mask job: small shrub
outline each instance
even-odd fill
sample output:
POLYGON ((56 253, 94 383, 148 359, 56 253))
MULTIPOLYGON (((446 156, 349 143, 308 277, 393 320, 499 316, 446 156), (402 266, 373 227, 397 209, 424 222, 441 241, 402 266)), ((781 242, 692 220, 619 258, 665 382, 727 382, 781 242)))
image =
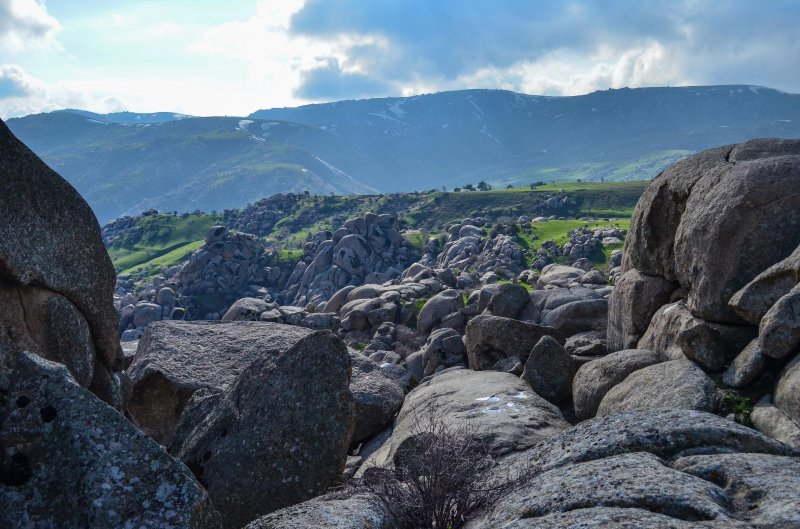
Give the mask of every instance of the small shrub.
POLYGON ((477 434, 477 426, 466 422, 451 427, 431 405, 423 414, 409 438, 402 442, 394 457, 394 469, 375 467, 367 469, 362 479, 354 482, 352 486, 373 493, 390 513, 397 529, 457 529, 464 526, 471 516, 482 508, 490 505, 517 483, 524 473, 516 478, 501 470, 490 455, 489 447, 477 434))

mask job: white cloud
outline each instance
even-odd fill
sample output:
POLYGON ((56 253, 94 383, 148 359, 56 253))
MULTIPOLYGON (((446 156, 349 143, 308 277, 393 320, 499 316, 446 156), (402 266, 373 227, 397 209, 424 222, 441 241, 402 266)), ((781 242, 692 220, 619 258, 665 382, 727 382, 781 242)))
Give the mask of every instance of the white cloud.
POLYGON ((0 46, 7 51, 14 52, 28 48, 61 49, 61 45, 56 38, 61 26, 57 19, 49 14, 44 4, 36 0, 0 0, 0 46))
POLYGON ((66 108, 80 108, 102 113, 123 110, 127 108, 127 104, 118 97, 108 95, 109 92, 94 90, 88 87, 72 87, 63 83, 49 84, 29 74, 21 67, 15 64, 0 65, 0 118, 5 119, 66 108))

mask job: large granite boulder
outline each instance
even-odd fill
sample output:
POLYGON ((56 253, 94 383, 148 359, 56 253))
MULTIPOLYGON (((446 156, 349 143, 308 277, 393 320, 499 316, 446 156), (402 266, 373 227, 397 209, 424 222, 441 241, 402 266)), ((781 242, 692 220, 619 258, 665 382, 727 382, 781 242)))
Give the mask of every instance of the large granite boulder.
POLYGON ((98 222, 88 205, 74 188, 13 136, 4 123, 0 122, 0 236, 0 349, 0 383, 5 383, 14 366, 19 351, 30 350, 49 360, 65 363, 78 381, 104 400, 119 408, 122 404, 118 381, 113 375, 122 359, 118 336, 118 317, 112 302, 116 277, 110 258, 102 243, 98 222))
POLYGON ((187 432, 185 437, 175 439, 169 450, 190 468, 205 487, 222 516, 225 527, 238 529, 258 517, 323 493, 342 475, 354 426, 353 399, 349 390, 351 365, 347 348, 339 338, 327 331, 315 331, 296 341, 289 348, 257 356, 225 390, 207 398, 206 402, 185 410, 179 430, 187 432))
POLYGON ((128 370, 133 389, 127 410, 135 424, 159 443, 168 446, 172 440, 173 433, 186 404, 196 390, 206 388, 221 390, 227 388, 252 361, 260 357, 277 355, 286 351, 314 331, 305 328, 264 322, 236 322, 224 323, 203 321, 189 322, 172 322, 151 323, 140 341, 136 354, 128 370))
POLYGON ((554 338, 562 345, 566 340, 556 329, 517 320, 484 314, 471 319, 466 327, 466 345, 469 368, 476 370, 483 370, 494 369, 497 363, 515 357, 523 366, 532 349, 545 334, 554 338))
POLYGON ((800 210, 796 206, 796 197, 789 190, 800 188, 800 140, 766 139, 709 150, 675 164, 653 180, 638 203, 633 216, 623 261, 623 270, 636 269, 643 273, 679 282, 688 292, 688 307, 694 315, 710 321, 738 324, 742 319, 727 305, 732 296, 764 270, 790 255, 800 242, 800 232, 793 227, 800 221, 800 210))
POLYGON ((576 370, 575 362, 565 349, 562 344, 550 336, 543 336, 531 351, 526 361, 522 377, 538 395, 552 403, 557 404, 568 398, 571 394, 572 383, 576 370))
POLYGON ((391 437, 365 462, 365 469, 372 465, 390 466, 399 447, 409 439, 422 434, 431 419, 449 429, 460 432, 465 426, 471 429, 475 438, 485 443, 488 450, 496 458, 529 448, 569 427, 557 408, 533 392, 527 384, 512 374, 491 371, 477 372, 466 369, 455 369, 435 376, 420 385, 409 393, 396 419, 391 437))
POLYGON ((746 285, 731 298, 729 304, 740 317, 752 324, 758 325, 767 312, 779 299, 790 291, 796 284, 800 283, 800 245, 790 256, 775 264, 762 272, 746 285))
POLYGON ((665 408, 670 409, 687 409, 714 412, 719 408, 721 395, 713 381, 695 363, 685 360, 674 360, 641 368, 633 372, 606 393, 599 405, 597 411, 598 416, 609 415, 629 410, 665 408))
POLYGON ((464 307, 464 301, 461 292, 455 289, 448 289, 435 295, 428 300, 421 309, 417 318, 417 329, 419 332, 426 333, 432 330, 435 326, 439 324, 450 314, 455 312, 464 307))
POLYGON ((220 528, 220 519, 207 494, 185 466, 168 455, 163 448, 139 431, 123 416, 80 386, 65 367, 24 351, 19 356, 11 383, 0 387, 0 527, 73 527, 105 529, 110 527, 183 528, 220 528))
POLYGON ((607 340, 609 351, 613 352, 625 349, 635 348, 638 342, 646 331, 653 316, 659 308, 669 302, 671 293, 676 289, 677 284, 662 277, 643 274, 637 270, 633 269, 625 273, 615 282, 613 292, 609 299, 607 340))

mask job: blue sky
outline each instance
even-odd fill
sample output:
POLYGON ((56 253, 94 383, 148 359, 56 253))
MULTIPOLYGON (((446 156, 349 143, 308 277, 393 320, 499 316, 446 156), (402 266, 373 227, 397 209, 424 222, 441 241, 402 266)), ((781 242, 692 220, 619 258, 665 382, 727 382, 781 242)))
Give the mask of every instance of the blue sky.
POLYGON ((198 115, 244 115, 261 108, 365 97, 395 96, 467 88, 500 88, 542 95, 577 95, 608 87, 716 84, 755 84, 800 94, 800 0, 745 1, 741 0, 557 0, 278 0, 244 1, 0 0, 0 117, 5 118, 72 106, 100 112, 127 110, 143 112, 172 111, 198 115))

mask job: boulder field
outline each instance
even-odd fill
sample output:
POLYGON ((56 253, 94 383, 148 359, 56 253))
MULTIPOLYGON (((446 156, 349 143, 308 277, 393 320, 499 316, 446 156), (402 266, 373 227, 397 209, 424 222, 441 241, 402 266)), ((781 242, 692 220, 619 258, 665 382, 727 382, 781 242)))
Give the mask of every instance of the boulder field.
POLYGON ((82 197, 0 125, 0 399, 0 527, 292 528, 381 529, 409 527, 494 528, 800 528, 800 140, 760 140, 709 150, 679 162, 655 178, 636 207, 630 230, 576 230, 564 247, 524 254, 508 228, 488 230, 481 219, 463 219, 426 244, 421 258, 405 242, 392 217, 367 214, 311 241, 295 270, 270 272, 272 262, 257 236, 213 227, 203 247, 179 270, 140 299, 115 291, 115 278, 94 217, 82 197), (183 321, 182 300, 208 295, 224 301, 212 321, 183 321), (594 267, 586 255, 624 239, 624 251, 613 255, 607 272, 594 267), (271 274, 294 281, 273 299, 256 282, 271 274))

